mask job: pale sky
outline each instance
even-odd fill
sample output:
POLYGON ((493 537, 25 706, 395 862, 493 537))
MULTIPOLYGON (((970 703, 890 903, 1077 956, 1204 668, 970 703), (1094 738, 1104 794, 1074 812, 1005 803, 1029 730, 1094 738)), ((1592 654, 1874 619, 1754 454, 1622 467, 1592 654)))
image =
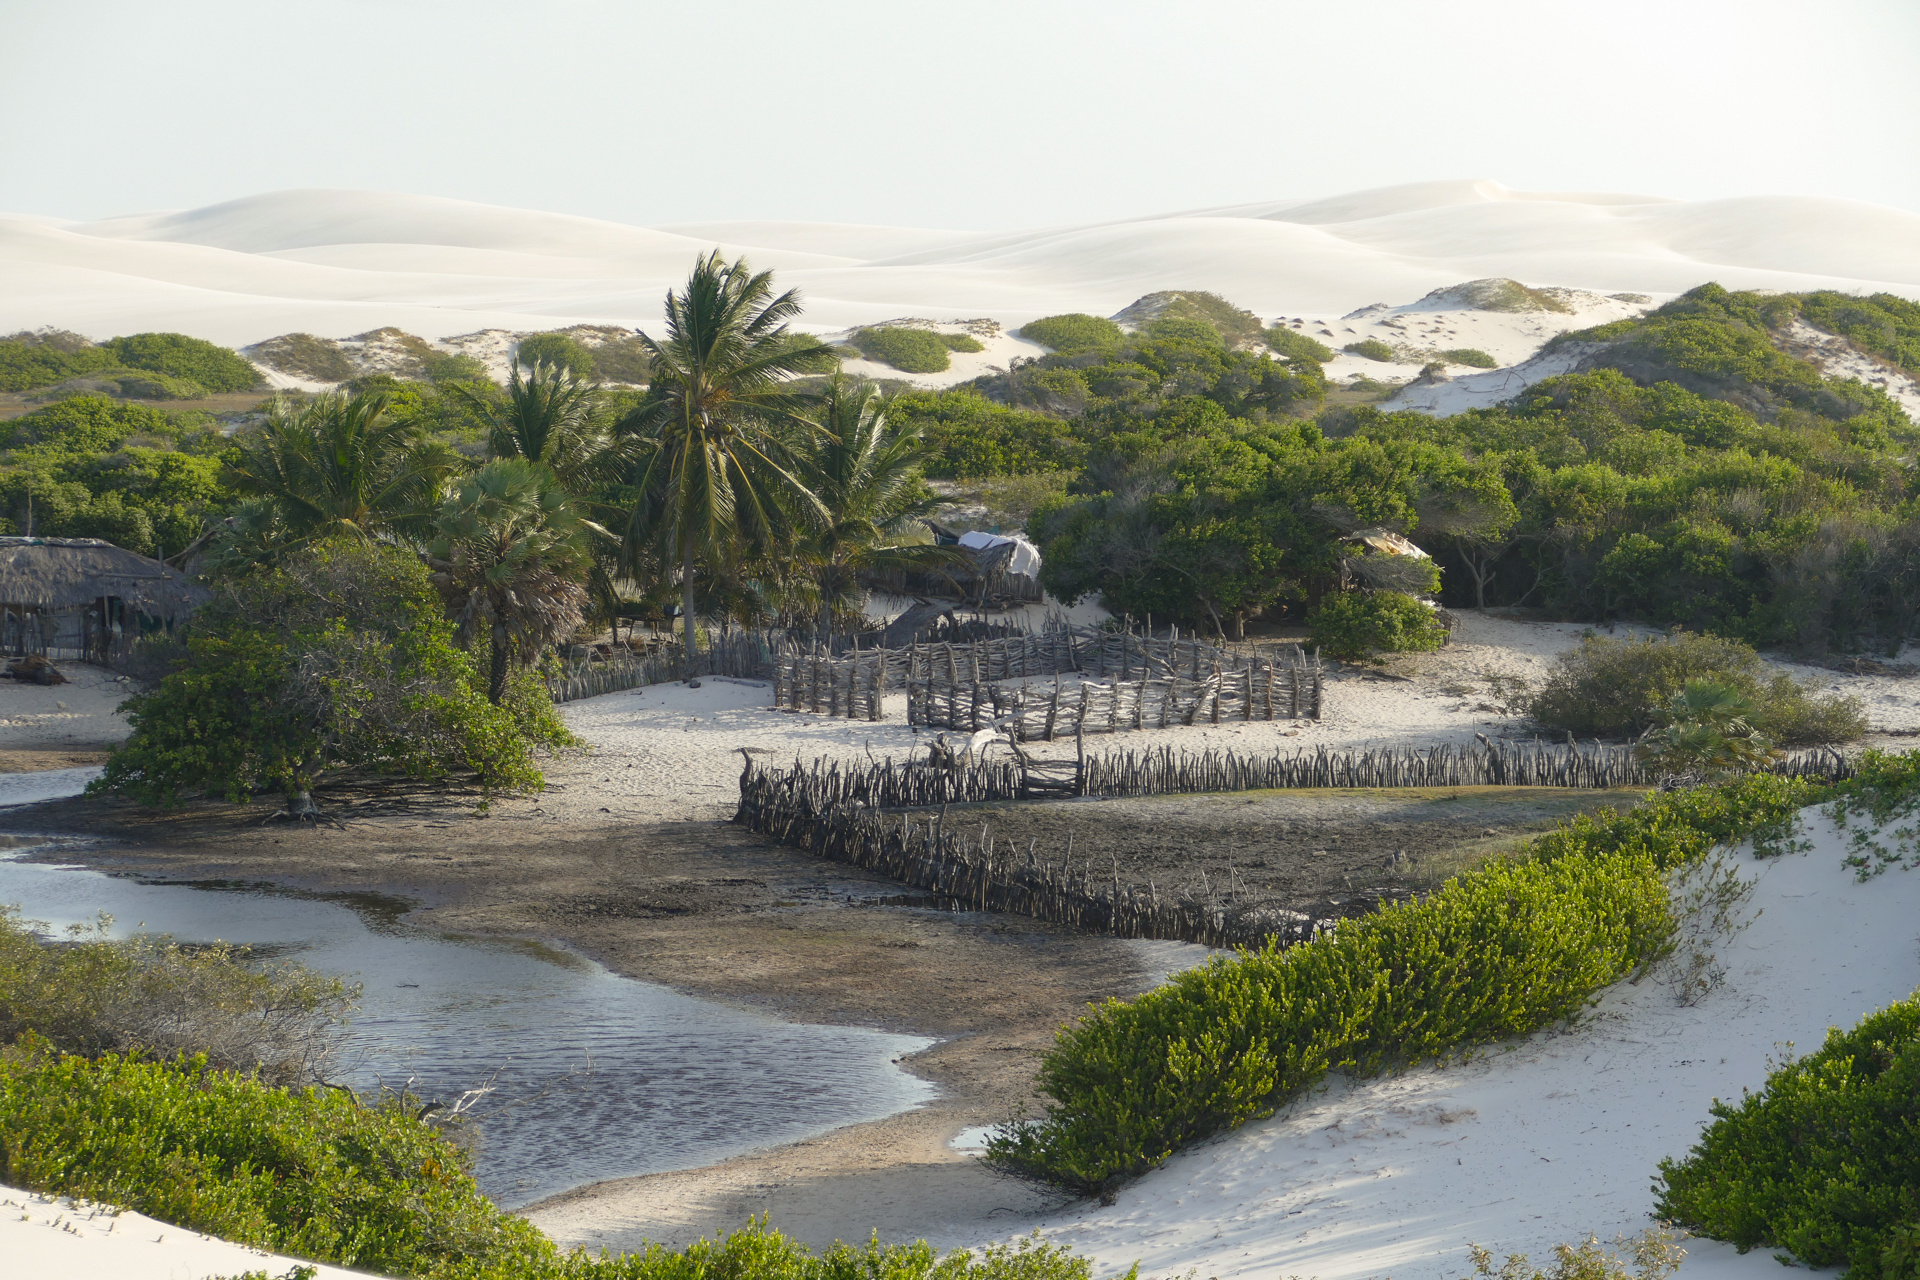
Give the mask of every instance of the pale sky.
POLYGON ((1105 220, 1212 205, 1308 197, 1436 178, 1492 178, 1519 189, 1621 191, 1685 198, 1815 193, 1920 209, 1920 0, 1264 0, 823 0, 688 0, 0 0, 0 211, 80 219, 209 204, 277 188, 336 187, 412 192, 643 223, 771 217, 990 230, 1105 220))

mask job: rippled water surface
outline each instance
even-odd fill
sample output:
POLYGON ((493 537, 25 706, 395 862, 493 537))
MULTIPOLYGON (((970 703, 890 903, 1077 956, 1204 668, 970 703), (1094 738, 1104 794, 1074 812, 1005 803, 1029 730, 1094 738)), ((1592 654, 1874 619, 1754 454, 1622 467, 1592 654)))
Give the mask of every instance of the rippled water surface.
POLYGON ((706 1164, 740 1152, 895 1113, 931 1098, 934 1089, 893 1062, 931 1041, 865 1030, 792 1024, 619 977, 576 955, 539 945, 423 934, 396 923, 405 903, 369 896, 308 896, 248 884, 158 885, 21 859, 26 849, 0 854, 0 899, 57 928, 111 912, 116 936, 140 930, 196 941, 221 940, 274 947, 312 967, 364 983, 364 996, 342 1066, 343 1084, 404 1084, 427 1097, 449 1098, 492 1077, 496 1089, 483 1106, 524 1099, 483 1122, 476 1174, 488 1193, 512 1207, 599 1179, 706 1164))

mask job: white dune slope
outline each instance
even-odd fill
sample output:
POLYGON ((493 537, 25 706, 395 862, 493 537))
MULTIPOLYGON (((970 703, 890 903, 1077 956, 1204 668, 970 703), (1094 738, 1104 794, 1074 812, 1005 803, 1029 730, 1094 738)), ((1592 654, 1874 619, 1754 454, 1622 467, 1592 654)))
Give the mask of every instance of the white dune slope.
POLYGON ((1402 301, 1463 280, 1495 276, 1602 292, 1673 293, 1712 278, 1734 287, 1879 289, 1920 296, 1920 216, 1857 202, 1791 196, 1696 202, 1586 193, 1521 193, 1484 180, 1402 186, 1308 202, 1217 209, 1088 226, 989 234, 830 224, 754 222, 687 224, 656 228, 425 197, 349 191, 281 191, 197 210, 71 224, 30 216, 0 217, 0 331, 54 325, 101 337, 142 330, 181 330, 239 347, 291 330, 338 338, 388 324, 434 339, 485 328, 532 330, 582 323, 654 323, 663 293, 707 247, 746 253, 808 296, 808 325, 826 331, 908 315, 948 320, 990 316, 1012 326, 1043 314, 1077 310, 1109 315, 1145 293, 1170 288, 1213 290, 1260 314, 1337 315, 1376 301, 1402 301))
MULTIPOLYGON (((1656 981, 1613 988, 1589 1017, 1570 1032, 1543 1033, 1464 1065, 1421 1070, 1357 1086, 1338 1084, 1277 1117, 1180 1156, 1122 1193, 1113 1207, 1083 1209, 1053 1223, 1046 1233, 1113 1266, 1142 1260, 1145 1274, 1231 1277, 1425 1280, 1470 1275, 1469 1242, 1549 1263, 1555 1243, 1637 1234, 1651 1225, 1650 1182, 1662 1157, 1682 1157, 1696 1139, 1713 1098, 1735 1099, 1765 1082, 1770 1055, 1818 1049, 1828 1025, 1845 1025, 1920 988, 1920 871, 1893 871, 1862 885, 1841 865, 1843 842, 1828 818, 1805 814, 1813 851, 1770 861, 1740 860, 1741 874, 1758 882, 1749 903, 1751 925, 1717 948, 1727 970, 1723 985, 1690 1008, 1656 981)), ((1764 1280, 1781 1274, 1768 1249, 1741 1255, 1725 1244, 1689 1239, 1680 1280, 1764 1280)))

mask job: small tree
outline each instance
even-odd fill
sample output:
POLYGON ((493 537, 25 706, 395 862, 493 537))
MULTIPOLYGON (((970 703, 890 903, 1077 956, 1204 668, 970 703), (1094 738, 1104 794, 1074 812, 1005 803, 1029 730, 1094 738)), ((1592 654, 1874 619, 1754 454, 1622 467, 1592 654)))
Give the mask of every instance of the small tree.
POLYGON ((1636 755, 1655 771, 1668 774, 1703 773, 1709 776, 1752 770, 1778 755, 1771 742, 1752 723, 1756 705, 1729 683, 1706 680, 1689 680, 1658 713, 1660 723, 1646 732, 1636 750, 1636 755))
POLYGON ((1350 661, 1365 661, 1382 652, 1430 652, 1442 647, 1448 634, 1433 608, 1398 591, 1365 590, 1329 594, 1311 613, 1308 620, 1313 643, 1329 656, 1350 661))
POLYGON ((284 816, 309 820, 317 814, 310 791, 324 775, 349 767, 428 778, 470 771, 489 787, 539 786, 526 727, 510 712, 488 703, 470 657, 460 650, 425 567, 413 553, 364 539, 338 536, 285 554, 277 566, 226 582, 190 623, 182 654, 156 686, 124 704, 133 732, 93 787, 169 808, 196 794, 242 803, 258 792, 281 791, 288 798, 284 816))

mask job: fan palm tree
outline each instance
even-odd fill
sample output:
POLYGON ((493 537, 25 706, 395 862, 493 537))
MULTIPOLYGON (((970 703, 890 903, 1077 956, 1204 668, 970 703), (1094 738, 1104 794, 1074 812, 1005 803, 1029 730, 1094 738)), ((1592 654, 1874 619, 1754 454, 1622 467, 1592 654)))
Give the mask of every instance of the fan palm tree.
POLYGON ((799 538, 796 556, 817 591, 818 626, 823 638, 830 633, 833 612, 857 607, 862 599, 861 576, 869 572, 899 569, 915 572, 937 572, 969 560, 959 548, 897 542, 898 536, 937 507, 940 499, 921 483, 920 468, 932 452, 917 426, 890 429, 880 388, 834 375, 822 400, 816 430, 797 441, 798 475, 819 500, 822 509, 799 538))
POLYGON ((744 258, 727 264, 717 250, 698 260, 683 291, 666 295, 664 340, 638 334, 653 364, 649 398, 628 425, 646 453, 627 538, 635 560, 642 543, 651 542, 662 564, 678 565, 681 578, 686 668, 692 675, 697 649, 695 622, 697 568, 731 562, 742 545, 762 549, 791 526, 789 512, 818 515, 821 504, 793 473, 787 432, 811 430, 800 416, 806 402, 787 385, 817 359, 817 353, 788 342, 787 321, 799 313, 798 295, 791 290, 774 297, 770 272, 753 273, 744 258))
POLYGON ((466 645, 484 631, 490 643, 488 699, 498 706, 504 696, 512 662, 530 663, 545 646, 571 633, 582 621, 586 592, 580 581, 590 561, 589 539, 606 531, 579 516, 549 469, 518 457, 492 461, 459 482, 438 511, 427 559, 456 623, 458 639, 466 645))
POLYGON ((547 467, 579 501, 601 485, 618 477, 626 444, 594 419, 598 389, 565 366, 538 359, 524 372, 518 362, 511 368, 504 402, 486 396, 463 384, 455 387, 489 426, 488 449, 492 458, 518 458, 547 467))
POLYGON ((281 399, 259 430, 237 441, 239 457, 229 464, 228 478, 235 489, 271 503, 285 540, 293 544, 343 534, 367 537, 388 533, 419 533, 432 520, 435 501, 445 479, 461 470, 460 458, 449 448, 425 439, 419 427, 391 415, 391 398, 386 392, 370 392, 348 397, 333 392, 296 407, 281 399))

